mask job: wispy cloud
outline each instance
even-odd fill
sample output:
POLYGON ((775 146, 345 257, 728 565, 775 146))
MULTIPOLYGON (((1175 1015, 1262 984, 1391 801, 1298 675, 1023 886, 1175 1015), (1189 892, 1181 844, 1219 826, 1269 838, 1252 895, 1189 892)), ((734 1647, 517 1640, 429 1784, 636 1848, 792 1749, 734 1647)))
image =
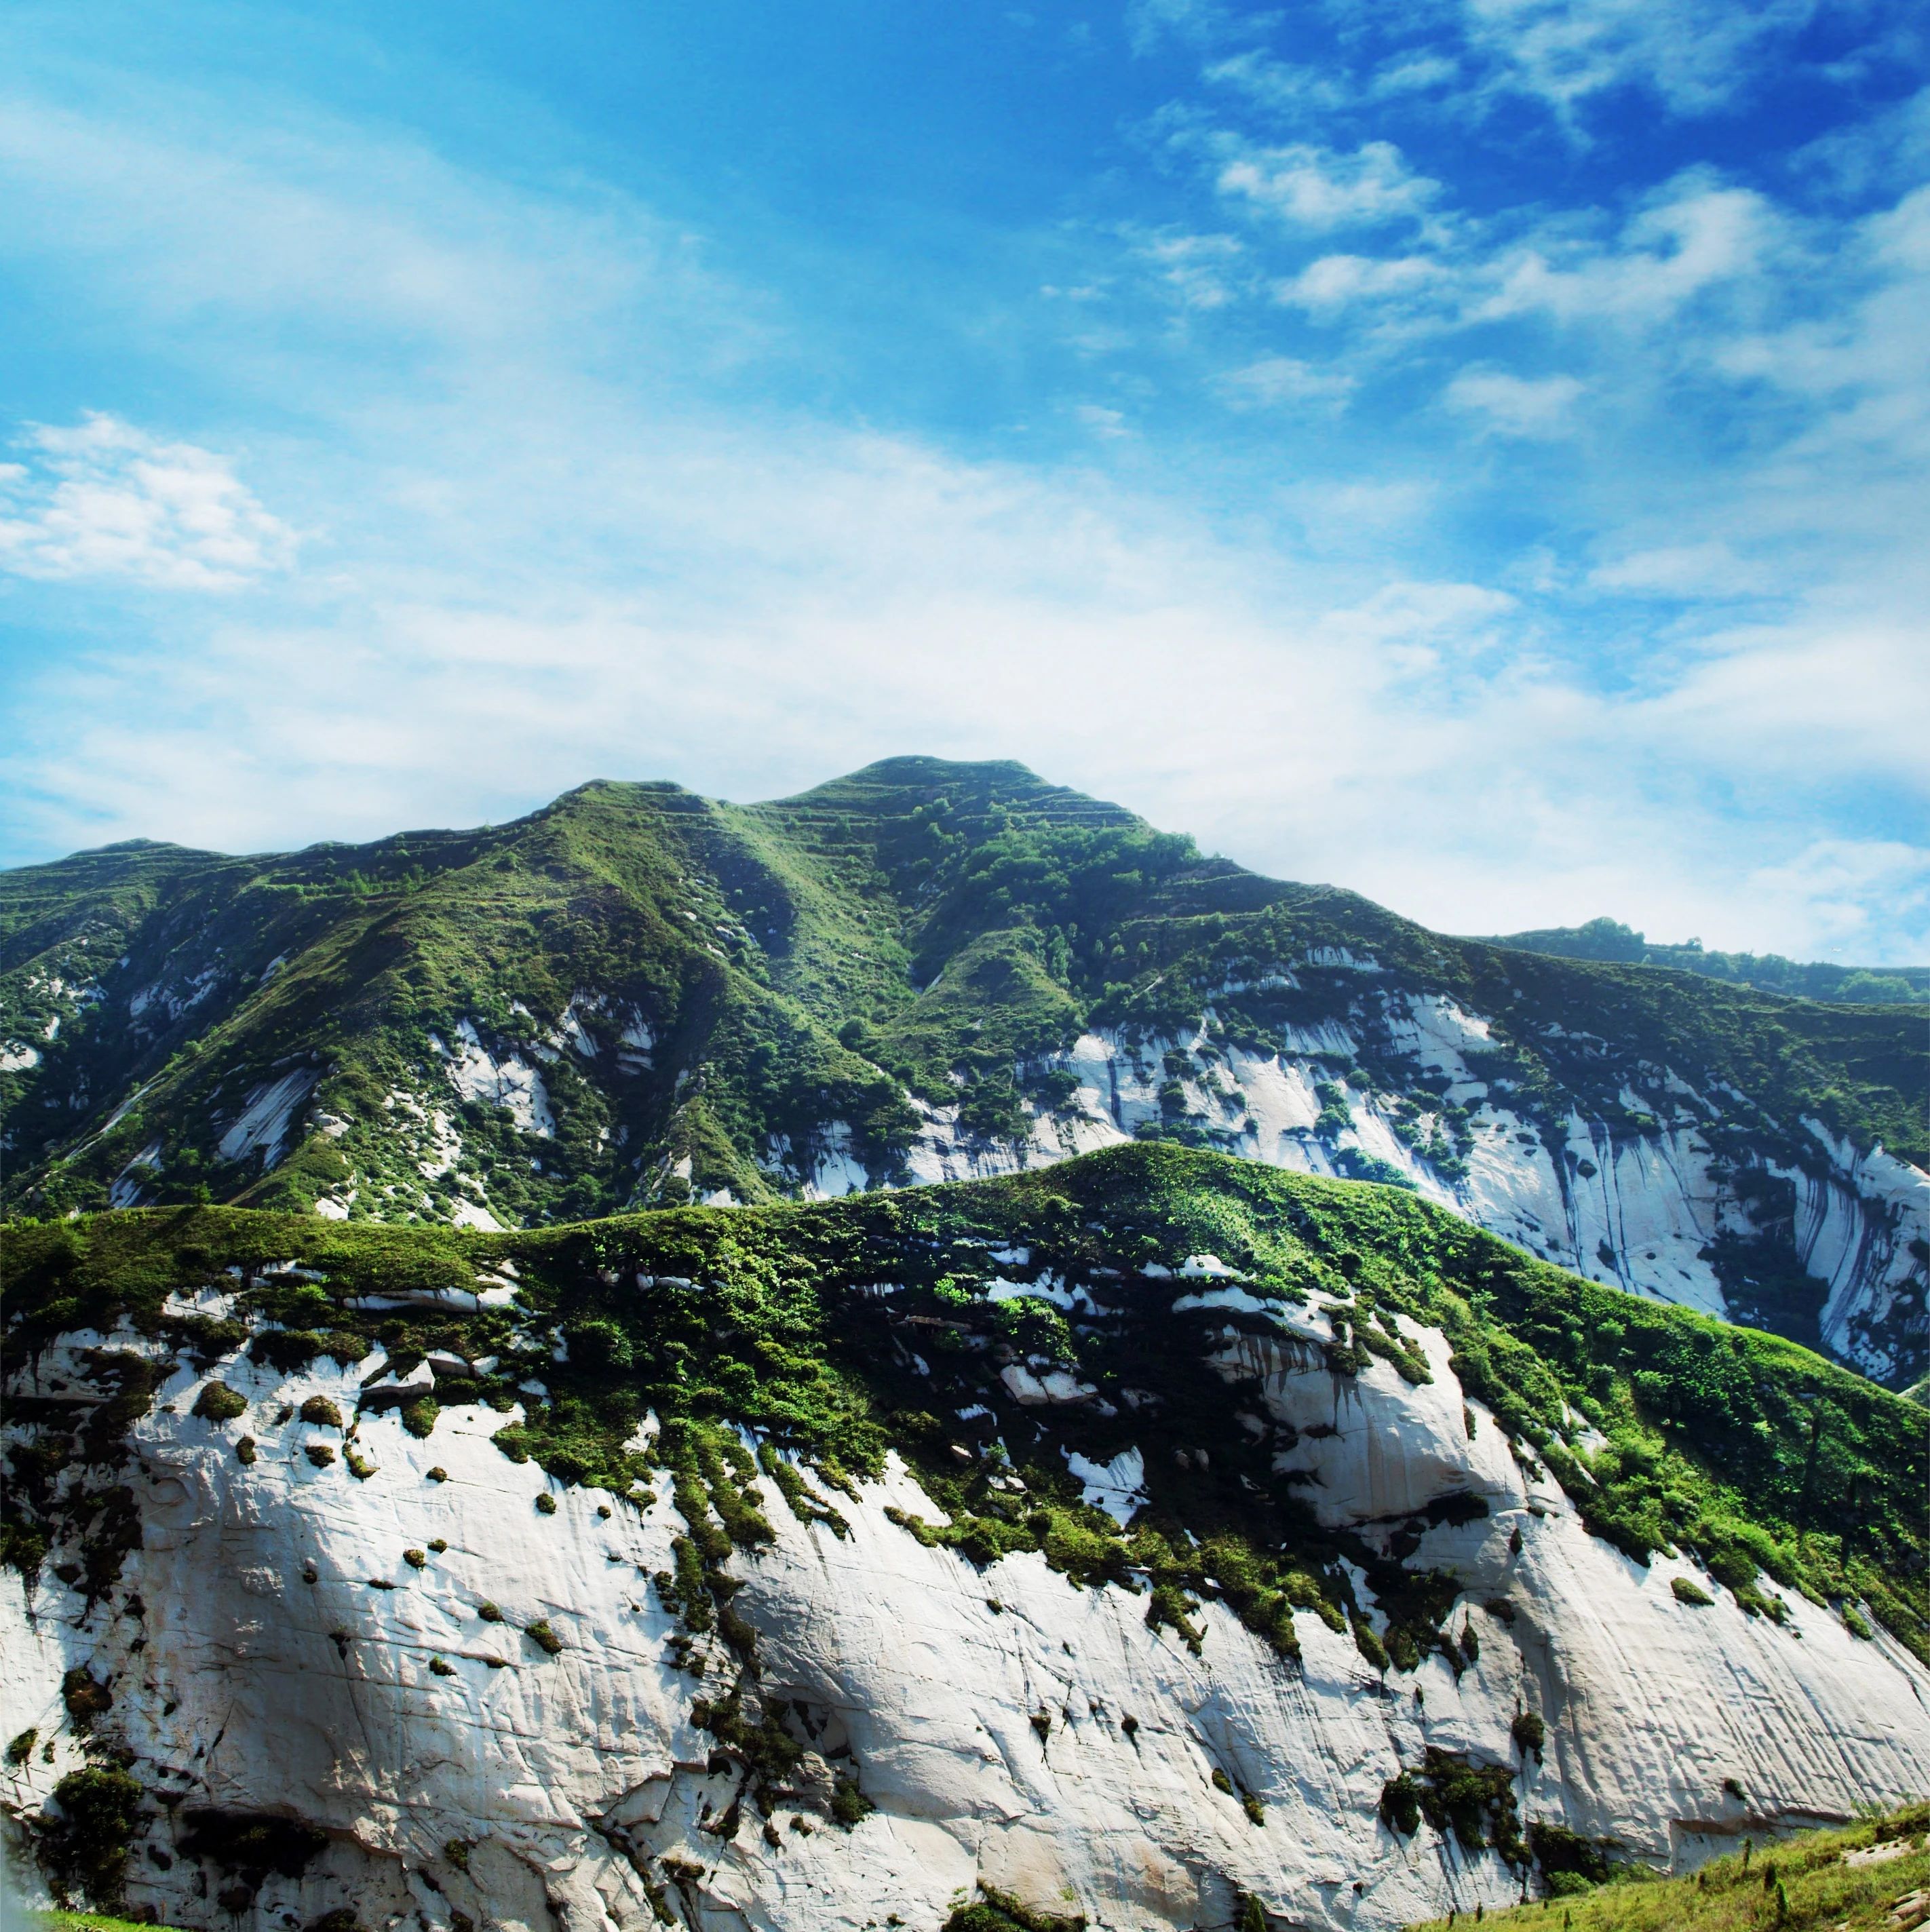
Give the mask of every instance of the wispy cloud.
POLYGON ((1219 165, 1215 183, 1222 196, 1248 204, 1295 229, 1313 233, 1410 222, 1419 218, 1441 192, 1441 184, 1411 170, 1397 147, 1385 141, 1370 141, 1349 154, 1302 142, 1271 148, 1253 148, 1229 141, 1222 145, 1231 149, 1219 165))
POLYGON ((20 440, 28 463, 0 464, 0 568, 30 578, 58 580, 121 578, 174 590, 225 591, 292 563, 296 548, 295 533, 264 508, 237 476, 229 459, 185 442, 161 442, 110 414, 94 413, 74 427, 32 427, 20 440))
POLYGON ((1559 375, 1537 379, 1524 378, 1499 369, 1469 368, 1460 373, 1448 386, 1444 398, 1450 406, 1480 417, 1490 433, 1515 436, 1546 437, 1564 435, 1571 428, 1571 407, 1583 392, 1583 385, 1571 376, 1559 375))

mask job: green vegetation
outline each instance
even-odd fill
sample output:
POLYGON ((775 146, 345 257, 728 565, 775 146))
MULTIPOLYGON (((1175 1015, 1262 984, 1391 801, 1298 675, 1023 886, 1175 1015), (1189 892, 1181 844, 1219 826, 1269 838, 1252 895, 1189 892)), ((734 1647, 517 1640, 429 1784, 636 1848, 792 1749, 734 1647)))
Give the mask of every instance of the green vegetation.
POLYGON ((110 1906, 119 1901, 130 1846, 136 1829, 143 1792, 140 1783, 119 1766, 92 1766, 65 1774, 54 1788, 52 1807, 44 1816, 38 1850, 64 1900, 76 1893, 101 1906, 110 1906))
POLYGON ((1526 932, 1495 938, 1493 944, 1572 958, 1668 967, 1779 994, 1826 1001, 1880 1004, 1930 1002, 1930 968, 1863 969, 1820 962, 1798 963, 1778 955, 1759 956, 1705 950, 1698 939, 1676 944, 1649 942, 1643 934, 1605 916, 1577 926, 1526 932))
MULTIPOLYGON (((1247 1120, 1223 1077, 1230 1051, 1277 1052, 1289 1028, 1345 1023, 1358 1054, 1326 1066, 1313 1137, 1352 1178, 1405 1182, 1347 1136, 1349 1102, 1370 1097, 1397 1136, 1445 1184, 1466 1176, 1473 1131, 1403 1032, 1410 996, 1452 999, 1494 1022, 1478 1072, 1554 1149, 1571 1108, 1619 1136, 1692 1126, 1761 1211, 1758 1240, 1719 1244, 1714 1260, 1738 1309, 1812 1342, 1821 1294, 1796 1262, 1784 1195, 1763 1162, 1814 1172, 1824 1159, 1803 1118, 1915 1160, 1930 1160, 1923 1030, 1895 1004, 1823 1004, 1695 971, 1442 938, 1344 892, 1271 882, 1012 764, 897 759, 783 801, 739 808, 662 784, 589 784, 511 826, 242 860, 138 844, 0 874, 0 1030, 40 1057, 0 1076, 0 1114, 13 1151, 0 1203, 46 1216, 104 1208, 116 1182, 161 1205, 212 1201, 298 1211, 325 1197, 356 1220, 445 1223, 485 1207, 504 1225, 548 1226, 718 1195, 757 1204, 795 1196, 839 1130, 874 1179, 898 1178, 923 1105, 956 1108, 959 1132, 987 1144, 1017 1141, 1075 1090, 1058 1054, 1088 1027, 1165 1057, 1149 1138, 1208 1150, 1251 1150, 1247 1120), (459 1094, 449 1076, 461 1054, 486 1053, 541 1074, 552 1126, 459 1094), (233 1137, 251 1104, 260 1136, 233 1137)), ((1906 1381, 1930 1365, 1922 1292, 1868 1342, 1906 1381)))
MULTIPOLYGON (((1150 1622, 1197 1646, 1199 1604, 1213 1594, 1289 1658, 1305 1613, 1347 1630, 1376 1669, 1410 1670, 1430 1651, 1462 1670, 1479 1646, 1473 1618, 1445 1627, 1458 1585, 1405 1563, 1428 1522, 1479 1515, 1477 1499, 1447 1497, 1382 1549, 1316 1523, 1301 1484, 1272 1467, 1292 1436, 1211 1363, 1226 1328, 1276 1333, 1267 1313, 1175 1310, 1175 1286, 1145 1269, 1217 1252, 1258 1299, 1317 1313, 1331 1340, 1295 1344, 1345 1376, 1380 1354, 1401 1370, 1401 1321, 1441 1328, 1460 1376, 1515 1444, 1563 1482, 1589 1528, 1640 1561, 1677 1550, 1749 1613, 1783 1622, 1790 1591, 1838 1606, 1848 1628, 1871 1616, 1929 1659, 1921 1411, 1789 1342, 1576 1280, 1406 1194, 1317 1180, 1159 1144, 1124 1148, 1015 1179, 746 1210, 687 1209, 521 1234, 395 1229, 199 1207, 4 1231, 6 1341, 26 1349, 71 1327, 134 1326, 173 1342, 168 1292, 224 1280, 246 1318, 314 1333, 351 1360, 381 1348, 398 1364, 441 1350, 479 1364, 473 1399, 525 1410, 495 1437, 506 1456, 623 1498, 667 1470, 690 1532, 655 1586, 693 1633, 714 1629, 747 1659, 755 1642, 731 1606, 731 1555, 769 1542, 776 1503, 837 1532, 833 1495, 899 1448, 950 1522, 900 1518, 911 1533, 983 1564, 1033 1550, 1077 1585, 1137 1589, 1150 1622), (1130 1446, 1144 1451, 1150 1503, 1128 1529, 1083 1502, 1067 1452, 1105 1462, 1130 1446), (369 1288, 471 1286, 508 1263, 515 1266, 522 1308, 356 1307, 369 1288), (1113 1313, 989 1291, 1015 1247, 1113 1313), (1001 1370, 1028 1363, 1092 1391, 1086 1402, 1031 1408, 1015 1400, 1001 1370), (649 1410, 663 1425, 649 1453, 627 1448, 649 1410), (1379 1620, 1356 1600, 1350 1574, 1367 1576, 1379 1620), (539 1375, 547 1400, 518 1392, 539 1375)), ((94 1550, 122 1446, 53 1400, 35 1412, 39 1432, 12 1451, 8 1548, 23 1570, 72 1546, 107 1580, 125 1542, 94 1550), (97 1472, 70 1486, 52 1479, 86 1448, 97 1472)), ((164 1370, 149 1364, 116 1410, 122 1434, 164 1370)))
POLYGON ((1028 1907, 1014 1896, 981 1882, 976 1900, 956 1908, 945 1922, 944 1932, 1084 1932, 1087 1922, 1082 1915, 1060 1916, 1028 1907))
POLYGON ((129 1920, 102 1912, 56 1910, 25 1915, 27 1924, 42 1932, 179 1932, 179 1929, 144 1920, 129 1920))
MULTIPOLYGON (((1930 1804, 1921 1804, 1844 1828, 1807 1833, 1765 1845, 1759 1858, 1748 1844, 1691 1875, 1663 1880, 1640 1869, 1617 1871, 1603 1850, 1566 1832, 1532 1827, 1530 1840, 1547 1896, 1526 1906, 1484 1912, 1484 1925, 1567 1932, 1756 1932, 1761 1928, 1790 1928, 1790 1932, 1866 1932, 1916 1920, 1891 1916, 1897 1902, 1930 1885, 1930 1804)), ((1409 1932, 1445 1932, 1451 1921, 1437 1918, 1409 1932)), ((1457 1922, 1468 1924, 1474 1915, 1463 1912, 1457 1922)))

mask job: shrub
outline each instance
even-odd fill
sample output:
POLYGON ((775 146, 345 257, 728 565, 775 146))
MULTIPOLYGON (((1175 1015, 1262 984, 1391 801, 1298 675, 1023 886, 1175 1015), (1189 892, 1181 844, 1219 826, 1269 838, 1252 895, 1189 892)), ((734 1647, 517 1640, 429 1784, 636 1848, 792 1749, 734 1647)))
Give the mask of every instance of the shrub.
POLYGON ((537 1644, 546 1654, 554 1657, 565 1648, 562 1641, 554 1631, 547 1619, 540 1618, 526 1628, 525 1634, 537 1644))
POLYGON ((1548 1893, 1555 1897, 1571 1896, 1607 1880, 1610 1874, 1607 1856, 1599 1845, 1563 1827, 1538 1821, 1529 1826, 1527 1835, 1531 1851, 1544 1872, 1548 1893))
POLYGON ((1531 1750, 1538 1760, 1543 1754, 1546 1732, 1545 1722, 1538 1713, 1526 1710, 1516 1714, 1511 1726, 1511 1736, 1524 1758, 1531 1750))
POLYGON ((419 1439, 426 1439, 431 1436, 440 1414, 440 1406, 433 1396, 425 1396, 407 1405, 401 1411, 401 1421, 407 1432, 419 1439))
POLYGON ((318 1395, 310 1396, 302 1403, 299 1412, 299 1418, 303 1423, 314 1426, 323 1426, 340 1429, 343 1425, 343 1417, 336 1404, 327 1397, 318 1395))
POLYGON ((5 1754, 6 1762, 10 1766, 18 1768, 27 1762, 38 1739, 38 1728, 30 1727, 14 1737, 8 1745, 5 1754))
POLYGON ((1696 1582, 1686 1576, 1677 1576, 1671 1580, 1671 1590, 1676 1600, 1686 1605, 1698 1606, 1712 1606, 1714 1599, 1696 1582))
POLYGON ((41 1849, 58 1876, 68 1885, 77 1886, 99 1907, 119 1902, 130 1844, 136 1827, 143 1788, 130 1774, 118 1767, 90 1767, 64 1776, 53 1791, 54 1815, 44 1817, 41 1849))
POLYGON ((224 1424, 245 1414, 248 1406, 246 1400, 220 1380, 204 1383, 190 1412, 192 1415, 217 1424, 224 1424))
POLYGON ((410 1567, 419 1570, 425 1568, 428 1558, 426 1552, 422 1550, 412 1547, 405 1550, 403 1553, 404 1562, 410 1567))
POLYGON ((857 1784, 849 1778, 841 1775, 835 1781, 830 1808, 833 1819, 842 1828, 849 1831, 876 1809, 874 1804, 862 1794, 857 1784))
POLYGON ((504 1621, 503 1612, 494 1602, 485 1600, 477 1605, 476 1613, 479 1618, 486 1622, 500 1623, 504 1621))
POLYGON ((557 1505, 554 1495, 548 1492, 539 1493, 535 1500, 535 1506, 538 1513, 547 1515, 556 1514, 557 1505))
POLYGON ((425 1480, 440 1484, 447 1480, 447 1472, 440 1466, 433 1466, 425 1472, 425 1480))
POLYGON ((257 1460, 257 1447, 255 1439, 251 1436, 245 1436, 239 1438, 236 1445, 236 1453, 239 1461, 245 1466, 252 1466, 257 1460))
POLYGON ((1262 1801, 1253 1793, 1246 1792, 1241 1795, 1241 1803, 1250 1822, 1256 1827, 1263 1826, 1265 1821, 1265 1808, 1262 1801))
POLYGON ((65 1672, 62 1682, 62 1698, 75 1731, 84 1733, 90 1729, 95 1718, 102 1715, 112 1708, 112 1696, 109 1684, 96 1680, 86 1666, 75 1666, 65 1672))
POLYGON ((1841 1610, 1841 1618, 1845 1628, 1852 1637, 1865 1641, 1873 1640, 1873 1633, 1868 1623, 1853 1604, 1845 1604, 1841 1610))
POLYGON ((1352 1619, 1352 1630, 1357 1648, 1361 1654, 1375 1670, 1383 1672, 1391 1668, 1391 1660, 1386 1648, 1377 1634, 1364 1619, 1357 1617, 1352 1619))
POLYGON ((453 1666, 438 1654, 431 1658, 428 1667, 432 1675, 443 1677, 452 1676, 457 1674, 453 1666))

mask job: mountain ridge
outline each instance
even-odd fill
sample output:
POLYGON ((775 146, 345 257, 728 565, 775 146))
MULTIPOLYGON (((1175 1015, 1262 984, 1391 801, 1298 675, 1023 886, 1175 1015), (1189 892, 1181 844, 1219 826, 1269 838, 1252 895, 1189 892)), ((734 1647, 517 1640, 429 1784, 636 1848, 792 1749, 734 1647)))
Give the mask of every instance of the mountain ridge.
POLYGON ((590 781, 512 824, 238 859, 158 846, 0 874, 0 1126, 8 1158, 4 1205, 32 1212, 209 1197, 341 1214, 537 1224, 691 1198, 750 1201, 1013 1168, 1124 1138, 1167 1137, 1291 1166, 1409 1185, 1581 1271, 1766 1322, 1904 1382, 1930 1366, 1924 1302, 1930 1056, 1898 1007, 1822 1005, 1653 967, 1555 958, 1432 933, 1342 888, 1269 880, 1015 764, 887 760, 788 798, 738 806, 663 782, 590 781))

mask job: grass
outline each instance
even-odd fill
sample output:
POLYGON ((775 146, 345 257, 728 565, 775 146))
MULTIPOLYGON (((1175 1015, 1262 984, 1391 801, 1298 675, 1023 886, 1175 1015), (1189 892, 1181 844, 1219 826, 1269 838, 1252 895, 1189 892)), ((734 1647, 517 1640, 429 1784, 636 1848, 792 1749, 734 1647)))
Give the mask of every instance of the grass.
POLYGON ((53 1910, 25 1914, 28 1925, 50 1932, 181 1932, 181 1929, 126 1919, 101 1912, 53 1910))
MULTIPOLYGON (((1844 1925, 1856 1932, 1884 1927, 1894 1902, 1930 1882, 1930 1804, 1919 1803, 1880 1818, 1769 1842, 1718 1859, 1691 1876, 1664 1879, 1628 1876, 1570 1896, 1550 1898, 1524 1906, 1484 1912, 1483 1926, 1580 1932, 1827 1932, 1844 1925), (1844 1853, 1907 1845, 1916 1847, 1900 1857, 1875 1864, 1844 1863, 1844 1853)), ((1451 1921, 1436 1918, 1409 1932, 1443 1932, 1451 1921)), ((1473 1923, 1473 1914, 1463 1912, 1452 1922, 1457 1928, 1473 1923)))

